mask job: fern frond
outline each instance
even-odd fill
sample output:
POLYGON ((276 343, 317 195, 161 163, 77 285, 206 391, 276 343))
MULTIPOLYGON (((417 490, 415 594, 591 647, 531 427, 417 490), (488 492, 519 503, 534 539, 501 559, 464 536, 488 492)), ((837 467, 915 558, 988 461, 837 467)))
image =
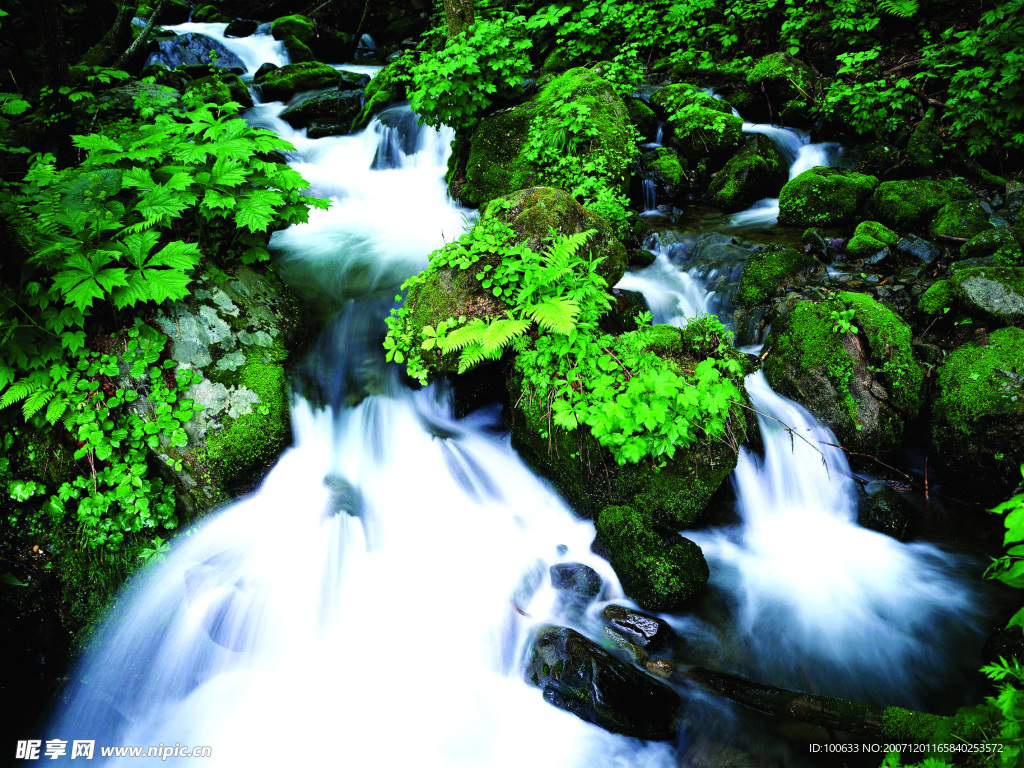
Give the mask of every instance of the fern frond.
POLYGON ((485 354, 489 356, 494 355, 493 359, 497 359, 502 351, 513 339, 526 333, 530 326, 529 320, 499 319, 491 322, 487 327, 481 339, 480 344, 485 354))
POLYGON ((475 319, 448 334, 441 344, 441 351, 446 354, 457 351, 474 344, 479 344, 487 328, 487 324, 479 319, 475 319))
POLYGON ((568 335, 576 327, 576 319, 581 311, 578 303, 570 299, 553 298, 527 308, 526 312, 527 316, 534 320, 543 329, 564 335, 568 335))
POLYGON ((918 0, 879 0, 878 7, 883 11, 891 15, 903 18, 909 18, 915 15, 919 9, 918 0))

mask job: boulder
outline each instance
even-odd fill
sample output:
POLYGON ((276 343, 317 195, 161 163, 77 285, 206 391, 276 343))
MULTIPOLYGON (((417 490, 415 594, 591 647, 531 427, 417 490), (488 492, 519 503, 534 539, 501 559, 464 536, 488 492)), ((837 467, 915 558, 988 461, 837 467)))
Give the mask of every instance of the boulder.
POLYGON ((525 156, 525 145, 533 122, 559 104, 572 102, 589 111, 588 121, 598 132, 586 153, 578 159, 580 163, 592 161, 606 169, 603 175, 613 188, 625 193, 628 189, 632 151, 629 117, 625 106, 611 84, 584 68, 575 68, 551 79, 542 85, 538 93, 522 104, 483 117, 470 135, 457 141, 449 166, 448 183, 453 196, 470 206, 479 206, 495 198, 546 181, 545 169, 537 166, 525 156))
POLYGON ((1006 325, 1024 325, 1024 267, 978 267, 957 271, 952 280, 956 296, 962 308, 978 316, 1006 325))
POLYGON ((160 63, 171 69, 182 66, 214 66, 240 75, 246 73, 246 66, 237 56, 221 43, 213 38, 199 33, 189 32, 167 39, 158 41, 159 51, 151 54, 146 62, 147 66, 156 63, 160 63))
POLYGON ((956 200, 965 200, 971 197, 970 190, 959 182, 945 182, 929 180, 885 181, 877 186, 872 197, 871 207, 875 216, 883 223, 898 230, 923 229, 943 206, 956 200))
POLYGON ((877 222, 871 221, 864 221, 857 225, 853 236, 848 243, 846 249, 848 254, 855 259, 870 259, 882 252, 888 254, 888 249, 896 245, 899 241, 899 236, 889 228, 877 222))
POLYGON ((188 83, 186 93, 193 93, 203 101, 207 103, 224 104, 230 101, 240 104, 245 108, 253 107, 253 101, 248 88, 238 75, 227 73, 220 75, 201 78, 188 83))
POLYGON ((318 62, 302 62, 267 71, 255 80, 265 101, 286 101, 296 94, 309 91, 335 88, 341 90, 351 90, 365 88, 367 76, 349 72, 342 72, 326 64, 318 62))
POLYGON ((705 162, 716 168, 733 154, 739 146, 742 138, 742 118, 733 115, 731 105, 689 84, 678 84, 665 87, 652 96, 651 104, 662 111, 665 116, 666 143, 676 149, 682 157, 696 164, 705 162))
POLYGON ((254 34, 259 26, 259 22, 255 20, 238 18, 231 21, 225 29, 225 37, 234 38, 241 38, 250 36, 254 34))
POLYGON ((786 124, 808 124, 813 103, 812 95, 816 79, 810 68, 787 53, 778 52, 767 55, 758 60, 747 74, 748 88, 754 92, 756 100, 759 96, 765 100, 762 111, 767 111, 771 122, 786 124))
POLYGON ((686 601, 702 589, 709 577, 709 569, 700 547, 695 543, 676 534, 664 534, 657 529, 650 515, 639 506, 609 506, 602 510, 595 521, 598 536, 605 546, 612 564, 626 594, 644 609, 655 611, 675 611, 683 607, 686 601))
POLYGON ((1002 251, 1006 253, 1011 260, 1020 258, 1021 249, 1013 235, 1011 227, 999 227, 987 229, 975 235, 967 242, 961 246, 960 253, 961 258, 968 259, 988 257, 1002 251))
POLYGON ((976 200, 957 200, 948 203, 938 210, 929 227, 929 233, 934 238, 970 239, 984 231, 993 229, 993 225, 989 221, 988 214, 976 200))
POLYGON ((383 68, 370 82, 365 89, 364 98, 365 104, 362 111, 353 125, 353 129, 362 128, 369 124, 371 118, 389 105, 403 101, 407 99, 407 89, 411 81, 411 58, 403 57, 383 68))
POLYGON ((905 421, 918 415, 922 398, 923 370, 914 357, 909 326, 889 309, 866 294, 844 292, 829 300, 820 302, 802 301, 775 320, 765 346, 770 352, 764 363, 764 371, 773 388, 807 407, 830 427, 843 445, 857 451, 878 455, 890 452, 901 442, 905 421), (838 314, 850 309, 854 311, 852 322, 858 332, 839 333, 838 314))
POLYGON ((741 282, 740 297, 740 306, 751 307, 764 303, 781 289, 787 278, 812 264, 814 259, 804 253, 791 247, 774 244, 762 251, 753 253, 744 265, 741 282))
POLYGON ((804 227, 815 226, 835 226, 852 223, 856 218, 878 184, 878 178, 838 168, 828 167, 816 167, 803 172, 786 183, 779 194, 779 224, 804 227))
POLYGON ((546 701, 608 731, 640 739, 658 741, 674 741, 677 732, 682 708, 682 698, 673 689, 637 668, 618 659, 579 633, 564 627, 547 626, 539 630, 532 644, 525 672, 526 681, 542 689, 546 701))
POLYGON ((231 17, 212 4, 205 4, 203 5, 198 5, 192 14, 192 21, 203 23, 227 23, 231 21, 231 17))
POLYGON ((912 514, 912 509, 908 501, 897 491, 890 486, 880 483, 870 483, 865 489, 858 488, 858 525, 884 534, 901 541, 905 541, 912 514))
POLYGON ((653 141, 656 137, 659 120, 653 109, 642 100, 638 98, 628 98, 624 101, 630 121, 644 140, 653 141))
POLYGON ((316 29, 314 21, 306 16, 299 14, 293 14, 276 19, 271 24, 271 33, 275 40, 284 40, 290 36, 296 37, 299 41, 308 46, 316 39, 316 29))
POLYGON ((925 291, 920 297, 917 304, 917 310, 928 315, 934 315, 942 313, 953 307, 956 301, 956 292, 951 280, 938 280, 925 291))
POLYGON ((911 233, 900 239, 896 245, 896 249, 901 261, 915 266, 924 265, 930 266, 941 256, 942 250, 934 244, 911 233))
POLYGON ((641 163, 645 177, 655 184, 656 193, 659 199, 675 203, 682 203, 690 189, 690 184, 684 168, 676 151, 668 147, 659 147, 642 158, 641 163))
POLYGON ((289 35, 282 41, 291 64, 316 61, 317 59, 311 49, 294 35, 289 35))
POLYGON ((675 634, 670 625, 663 620, 640 612, 625 606, 612 604, 605 607, 601 615, 610 627, 636 645, 648 650, 656 650, 664 647, 675 641, 675 634))
POLYGON ((939 370, 932 414, 932 445, 944 473, 941 477, 955 485, 971 489, 973 498, 979 498, 984 502, 996 502, 1007 498, 1021 481, 1020 467, 1024 460, 1024 329, 1005 328, 994 332, 978 342, 962 346, 949 354, 939 370))
POLYGON ((357 90, 333 91, 310 98, 288 107, 280 114, 281 118, 295 128, 307 127, 314 123, 320 126, 333 125, 339 129, 336 133, 320 135, 335 135, 348 133, 351 123, 362 107, 362 94, 357 90))
POLYGON ((601 578, 595 570, 581 563, 559 563, 551 566, 549 570, 552 586, 558 592, 557 611, 574 620, 582 616, 588 606, 596 600, 600 594, 603 584, 601 578))
POLYGON ((729 211, 743 210, 759 199, 777 197, 788 178, 788 165, 776 146, 766 135, 758 133, 750 135, 743 146, 714 177, 708 190, 708 196, 711 202, 729 211))

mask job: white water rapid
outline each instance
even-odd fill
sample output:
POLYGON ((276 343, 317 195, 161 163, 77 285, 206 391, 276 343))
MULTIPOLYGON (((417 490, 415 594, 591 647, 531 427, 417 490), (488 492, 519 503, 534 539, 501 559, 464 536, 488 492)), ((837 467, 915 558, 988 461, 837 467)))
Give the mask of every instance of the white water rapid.
MULTIPOLYGON (((91 643, 46 737, 97 740, 98 745, 210 745, 215 766, 314 765, 540 768, 677 766, 691 734, 677 744, 647 744, 605 732, 549 705, 521 679, 524 649, 532 627, 549 620, 564 624, 545 574, 550 563, 585 562, 606 582, 602 601, 627 602, 608 563, 590 552, 594 525, 578 519, 512 450, 493 408, 458 421, 443 388, 407 391, 381 357, 381 322, 402 279, 425 267, 428 252, 462 233, 473 216, 448 200, 443 178, 452 132, 418 128, 407 107, 392 108, 358 135, 310 140, 278 118, 284 104, 257 104, 248 119, 278 131, 297 147, 289 160, 334 206, 275 236, 271 244, 293 285, 333 317, 308 365, 321 392, 293 403, 294 442, 254 494, 223 509, 174 541, 170 557, 139 575, 91 643)), ((949 576, 952 560, 928 545, 903 545, 855 526, 849 468, 824 427, 802 408, 772 392, 758 373, 748 381, 755 407, 791 426, 795 439, 764 416, 765 458, 744 451, 734 479, 743 523, 736 528, 689 533, 709 555, 713 585, 734 604, 734 630, 747 667, 790 676, 794 664, 826 688, 845 690, 863 683, 875 699, 939 656, 928 640, 949 612, 967 612, 968 593, 949 576)), ((699 280, 677 270, 662 253, 651 268, 626 277, 620 286, 644 291, 659 321, 678 323, 705 310, 709 297, 699 280)), ((273 46, 258 37, 220 40, 253 69, 273 46)), ((585 616, 576 627, 595 638, 599 624, 585 616)), ((110 759, 104 765, 137 765, 139 758, 110 759)), ((187 25, 205 34, 222 25, 187 25)))

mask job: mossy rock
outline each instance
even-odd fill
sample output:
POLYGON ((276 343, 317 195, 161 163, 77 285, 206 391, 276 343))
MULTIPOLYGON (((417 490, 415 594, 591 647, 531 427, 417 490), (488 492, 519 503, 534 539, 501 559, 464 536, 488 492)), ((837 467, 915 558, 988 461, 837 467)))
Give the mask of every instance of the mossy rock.
POLYGON ((631 123, 644 139, 653 140, 656 136, 659 121, 653 109, 639 98, 628 98, 624 101, 631 123))
POLYGON ((598 132, 587 154, 579 158, 580 164, 591 158, 604 164, 611 187, 624 193, 628 190, 632 137, 627 109, 612 85, 585 68, 576 68, 557 76, 542 86, 538 94, 524 103, 484 117, 469 136, 462 139, 468 144, 453 154, 449 169, 448 180, 453 196, 470 206, 479 206, 493 199, 527 187, 545 183, 544 169, 536 166, 524 156, 526 140, 534 120, 552 110, 556 104, 574 102, 589 110, 589 122, 598 132))
POLYGON ((345 86, 352 88, 356 83, 365 82, 364 77, 353 73, 341 72, 326 64, 318 62, 302 62, 267 71, 255 81, 265 101, 286 101, 298 93, 314 90, 345 86))
POLYGON ((855 259, 863 259, 871 257, 896 245, 900 239, 899 235, 879 222, 865 221, 858 224, 852 237, 846 247, 847 253, 855 259))
POLYGON ((642 157, 641 163, 645 176, 653 182, 659 196, 675 203, 680 203, 685 199, 691 187, 687 169, 675 150, 668 147, 657 147, 650 153, 642 157))
POLYGON ((1024 325, 1024 268, 1017 266, 1012 267, 980 267, 958 270, 951 280, 962 308, 977 316, 1007 325, 1024 325))
POLYGON ((927 225, 943 205, 956 200, 965 200, 971 197, 971 191, 960 182, 946 182, 930 180, 886 181, 878 185, 874 192, 871 204, 874 216, 883 223, 898 230, 921 229, 927 225))
POLYGON ((732 106, 723 100, 715 98, 693 85, 683 83, 666 86, 651 96, 651 104, 666 117, 665 129, 666 133, 665 143, 679 151, 680 155, 695 163, 706 161, 717 167, 733 154, 739 146, 742 138, 742 119, 732 114, 732 106))
POLYGON ((364 105, 360 114, 353 123, 353 131, 366 127, 374 115, 389 106, 407 99, 407 89, 411 81, 411 58, 403 56, 383 68, 367 85, 364 92, 364 105))
POLYGON ((562 49, 555 48, 544 60, 540 69, 540 74, 555 74, 563 72, 573 67, 573 59, 562 49))
POLYGON ((1020 254, 1020 248, 1015 239, 1011 227, 1005 226, 985 230, 975 235, 966 243, 961 246, 960 253, 961 258, 966 259, 985 258, 1005 249, 1020 254))
POLYGON ((777 293, 787 278, 810 265, 814 261, 811 257, 795 248, 774 244, 763 251, 752 254, 744 266, 741 281, 740 304, 746 308, 762 304, 777 293))
POLYGON ((209 23, 228 23, 233 19, 214 5, 207 4, 197 6, 192 15, 192 22, 209 23))
POLYGON ((969 239, 987 230, 993 229, 993 225, 989 222, 988 215, 976 200, 960 200, 945 204, 936 214, 929 227, 929 233, 932 238, 942 238, 969 239))
POLYGON ((230 102, 240 103, 245 108, 253 107, 253 100, 248 88, 238 75, 227 73, 218 74, 191 81, 187 86, 187 92, 197 93, 203 102, 221 105, 230 102))
MULTIPOLYGON (((510 415, 513 445, 528 463, 549 479, 579 514, 593 518, 606 506, 630 504, 650 514, 652 524, 662 531, 677 531, 693 525, 714 493, 736 466, 737 453, 720 440, 679 449, 660 470, 649 463, 619 465, 608 450, 602 447, 585 426, 570 432, 552 425, 547 404, 523 389, 521 381, 514 376, 509 382, 510 400, 515 404, 510 415)), ((674 326, 655 326, 654 338, 648 348, 660 357, 667 367, 679 373, 692 373, 697 363, 713 350, 704 346, 701 322, 695 320, 689 333, 674 326)), ((756 430, 756 422, 745 412, 734 422, 734 432, 741 442, 756 430)), ((750 370, 746 357, 732 350, 746 372, 750 370)), ((737 376, 735 382, 745 396, 742 377, 737 376)))
POLYGON ((810 112, 813 105, 812 95, 816 79, 810 68, 787 53, 777 52, 766 55, 758 60, 749 70, 747 77, 748 87, 757 95, 764 94, 777 121, 789 124, 807 124, 810 120, 810 112))
POLYGON ((786 183, 779 196, 779 224, 803 227, 816 226, 835 226, 852 223, 878 184, 878 178, 838 168, 828 167, 816 167, 805 171, 786 183))
POLYGON ((917 304, 918 311, 931 315, 943 313, 954 306, 956 302, 956 290, 951 280, 939 280, 927 289, 920 297, 917 304))
POLYGON ((745 209, 758 200, 777 196, 788 179, 788 165, 775 145, 765 134, 753 134, 746 141, 743 146, 714 177, 708 190, 708 196, 711 202, 729 211, 736 211, 745 209))
POLYGON ((320 125, 335 125, 341 128, 335 133, 347 133, 353 119, 360 111, 362 104, 362 96, 358 90, 346 90, 344 91, 332 91, 315 96, 288 107, 280 113, 280 118, 294 127, 306 127, 316 123, 320 125))
POLYGON ((606 221, 578 203, 572 196, 562 190, 548 187, 535 187, 518 191, 489 203, 481 212, 481 220, 496 218, 504 222, 525 238, 527 245, 536 252, 542 252, 547 247, 545 243, 551 232, 563 235, 580 233, 592 229, 597 231, 586 243, 592 259, 603 258, 597 270, 611 288, 620 281, 627 268, 627 252, 606 221))
POLYGON ((271 25, 271 33, 275 40, 284 40, 290 36, 294 36, 308 47, 316 37, 316 29, 314 21, 306 16, 299 14, 294 14, 275 19, 271 25))
POLYGON ((283 44, 289 57, 291 63, 299 63, 316 61, 317 58, 309 47, 294 35, 289 35, 283 40, 283 44))
POLYGON ((694 595, 702 589, 709 577, 709 569, 700 547, 688 539, 678 536, 666 538, 655 531, 647 514, 634 506, 609 506, 602 510, 595 521, 598 537, 606 546, 611 562, 626 594, 645 610, 664 612, 679 610, 694 595))
POLYGON ((764 363, 765 374, 774 389, 808 407, 834 431, 844 446, 875 455, 891 452, 901 442, 905 421, 919 414, 922 398, 923 370, 913 356, 911 328, 892 311, 866 294, 844 292, 829 300, 820 302, 802 301, 774 322, 765 346, 770 352, 764 363), (858 334, 836 332, 836 313, 854 309, 852 324, 858 328, 858 334))
POLYGON ((932 415, 932 444, 948 479, 961 486, 971 488, 975 496, 992 502, 1009 497, 1021 480, 1020 467, 1024 459, 1024 331, 1018 328, 1004 328, 989 335, 984 342, 962 346, 949 354, 939 371, 932 415))
POLYGON ((942 141, 939 131, 937 112, 935 108, 931 107, 926 114, 925 118, 916 126, 909 140, 906 153, 907 163, 912 172, 922 174, 930 174, 934 168, 936 160, 941 157, 942 149, 942 141))

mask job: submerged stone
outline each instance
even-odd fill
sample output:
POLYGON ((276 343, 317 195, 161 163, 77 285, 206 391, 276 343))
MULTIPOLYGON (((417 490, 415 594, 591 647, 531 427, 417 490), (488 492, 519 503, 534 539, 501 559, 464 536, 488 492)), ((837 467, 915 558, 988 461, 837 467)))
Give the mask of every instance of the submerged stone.
POLYGON ((656 649, 664 647, 675 639, 675 634, 670 625, 662 619, 645 614, 628 607, 613 604, 605 607, 602 613, 604 620, 620 634, 624 636, 637 645, 646 649, 656 649))

